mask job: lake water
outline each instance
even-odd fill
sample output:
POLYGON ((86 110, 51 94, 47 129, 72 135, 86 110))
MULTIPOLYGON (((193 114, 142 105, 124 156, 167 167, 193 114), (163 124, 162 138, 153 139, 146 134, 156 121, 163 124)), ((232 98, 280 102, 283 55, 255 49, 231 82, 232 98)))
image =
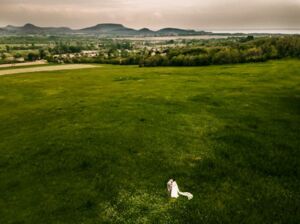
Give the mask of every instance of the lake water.
POLYGON ((208 30, 208 31, 216 33, 231 33, 231 34, 235 33, 239 33, 252 34, 250 33, 264 34, 268 33, 269 34, 300 34, 300 29, 259 29, 261 30, 255 29, 250 30, 252 29, 247 30, 246 29, 242 30, 208 30))
POLYGON ((225 35, 206 35, 192 36, 194 35, 188 36, 172 36, 152 37, 126 37, 112 38, 115 39, 120 39, 140 41, 146 41, 144 40, 151 41, 159 41, 178 40, 182 40, 184 39, 189 40, 194 40, 192 39, 198 40, 219 39, 229 38, 227 37, 229 36, 224 34, 228 33, 232 34, 236 33, 251 34, 300 34, 300 29, 296 29, 292 30, 287 29, 285 30, 209 30, 210 32, 223 34, 225 35))
POLYGON ((223 39, 229 37, 225 35, 220 36, 210 35, 200 35, 198 36, 171 36, 153 37, 127 37, 113 38, 116 39, 120 39, 132 40, 141 41, 145 40, 154 41, 162 41, 175 40, 186 39, 190 40, 195 39, 201 39, 205 40, 210 39, 223 39))

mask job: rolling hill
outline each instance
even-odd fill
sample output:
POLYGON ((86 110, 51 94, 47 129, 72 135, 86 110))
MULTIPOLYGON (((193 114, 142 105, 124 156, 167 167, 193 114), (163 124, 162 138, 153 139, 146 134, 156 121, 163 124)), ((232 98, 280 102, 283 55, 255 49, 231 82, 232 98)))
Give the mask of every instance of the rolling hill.
POLYGON ((17 27, 19 26, 15 26, 9 25, 3 28, 2 27, 2 32, 6 34, 17 34, 21 35, 32 34, 65 34, 74 32, 69 28, 67 27, 39 27, 29 23, 28 23, 23 26, 17 27))
POLYGON ((15 26, 9 25, 0 29, 0 35, 92 35, 112 37, 113 36, 168 36, 173 35, 171 36, 192 35, 200 35, 211 34, 210 32, 190 30, 181 29, 177 28, 165 28, 155 31, 145 28, 138 30, 131 28, 125 27, 124 25, 111 23, 97 24, 97 25, 81 29, 73 29, 66 27, 41 27, 28 23, 23 26, 15 26))

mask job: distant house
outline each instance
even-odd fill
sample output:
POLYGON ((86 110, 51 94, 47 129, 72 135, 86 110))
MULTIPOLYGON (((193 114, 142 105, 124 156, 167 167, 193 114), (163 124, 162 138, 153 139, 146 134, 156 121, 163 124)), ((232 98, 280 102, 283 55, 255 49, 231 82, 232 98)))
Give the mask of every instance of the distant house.
POLYGON ((75 58, 77 56, 74 54, 69 54, 69 56, 68 54, 69 58, 75 58))
POLYGON ((20 58, 15 58, 15 61, 18 62, 24 62, 25 61, 24 57, 18 57, 20 58))
POLYGON ((5 61, 10 62, 14 61, 16 59, 12 56, 7 56, 5 59, 5 61))
POLYGON ((85 51, 81 51, 81 53, 83 56, 90 57, 94 57, 98 56, 99 52, 98 54, 98 51, 90 50, 83 50, 85 51))

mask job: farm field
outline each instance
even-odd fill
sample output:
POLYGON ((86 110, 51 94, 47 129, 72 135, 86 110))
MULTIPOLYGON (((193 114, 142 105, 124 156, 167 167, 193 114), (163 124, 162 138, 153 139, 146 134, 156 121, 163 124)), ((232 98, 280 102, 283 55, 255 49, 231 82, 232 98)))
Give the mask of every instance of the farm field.
POLYGON ((116 66, 108 65, 88 69, 40 72, 0 76, 0 223, 157 223, 300 223, 300 155, 299 150, 300 116, 300 60, 280 60, 263 63, 200 67, 171 67, 139 68, 135 66, 116 66), (176 200, 168 198, 166 183, 170 178, 175 178, 181 191, 190 191, 195 197, 189 201, 184 196, 176 200))

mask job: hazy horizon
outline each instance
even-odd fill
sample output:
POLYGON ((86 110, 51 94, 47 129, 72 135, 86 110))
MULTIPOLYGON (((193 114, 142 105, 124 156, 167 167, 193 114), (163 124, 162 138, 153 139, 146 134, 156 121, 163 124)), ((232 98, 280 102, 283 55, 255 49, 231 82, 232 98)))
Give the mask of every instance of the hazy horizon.
POLYGON ((12 25, 19 26, 29 23, 44 27, 49 26, 55 27, 62 26, 66 26, 75 29, 92 26, 101 23, 119 23, 132 28, 139 29, 145 27, 156 30, 165 27, 177 27, 189 29, 204 30, 273 30, 300 29, 300 0, 267 0, 263 1, 257 0, 248 1, 242 0, 212 0, 208 2, 200 2, 196 0, 167 0, 163 1, 157 0, 101 0, 103 1, 91 0, 84 1, 76 0, 46 0, 42 1, 34 0, 0 0, 0 26, 12 25))

